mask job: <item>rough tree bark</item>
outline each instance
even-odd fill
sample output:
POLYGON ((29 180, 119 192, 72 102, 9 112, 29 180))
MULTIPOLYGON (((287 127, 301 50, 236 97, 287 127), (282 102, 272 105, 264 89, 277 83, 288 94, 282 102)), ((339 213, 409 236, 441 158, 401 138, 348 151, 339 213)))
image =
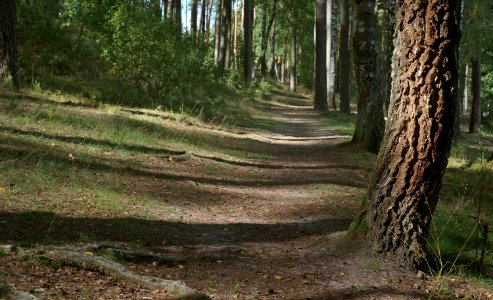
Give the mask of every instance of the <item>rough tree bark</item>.
POLYGON ((470 114, 469 133, 473 133, 476 131, 476 127, 481 123, 480 100, 481 80, 481 62, 479 57, 473 59, 471 63, 472 67, 472 102, 470 114))
POLYGON ((316 0, 315 3, 315 82, 314 109, 322 111, 328 111, 327 92, 327 75, 326 64, 327 54, 326 50, 327 42, 326 10, 327 9, 326 0, 316 0))
POLYGON ((375 252, 389 255, 398 264, 414 269, 426 266, 427 255, 426 248, 426 240, 433 212, 437 202, 442 180, 442 176, 447 164, 453 128, 455 103, 454 98, 457 91, 457 53, 459 41, 459 21, 458 16, 459 0, 431 0, 427 1, 397 0, 396 21, 397 27, 393 68, 394 72, 389 119, 383 144, 377 162, 377 167, 369 193, 369 202, 362 216, 366 216, 368 230, 367 234, 375 252))
POLYGON ((296 78, 297 69, 296 71, 297 60, 296 62, 297 56, 297 16, 298 12, 297 5, 297 0, 292 0, 292 4, 293 16, 292 25, 291 48, 291 61, 290 84, 290 92, 296 92, 297 83, 296 78))
POLYGON ((363 146, 366 150, 377 153, 382 139, 385 125, 383 111, 383 105, 380 90, 380 81, 376 57, 378 57, 376 46, 376 40, 375 29, 376 25, 375 4, 375 0, 356 0, 354 8, 356 12, 356 25, 354 39, 354 65, 356 78, 356 82, 358 87, 357 99, 358 113, 356 126, 352 141, 363 146))
POLYGON ((331 109, 336 110, 335 88, 336 82, 336 50, 337 20, 337 0, 326 0, 326 24, 327 22, 326 38, 327 48, 326 46, 327 56, 326 62, 327 82, 327 94, 329 106, 331 109))
POLYGON ((244 0, 244 20, 243 24, 244 28, 244 68, 243 72, 244 78, 246 84, 250 84, 252 80, 253 59, 252 50, 253 13, 253 0, 244 0))
POLYGON ((0 80, 10 75, 11 76, 14 89, 18 90, 19 86, 17 70, 17 57, 16 34, 16 0, 2 0, 0 3, 0 80))
POLYGON ((340 66, 339 79, 340 101, 340 111, 344 113, 350 113, 350 75, 351 69, 349 41, 349 0, 341 0, 340 32, 339 52, 340 66))

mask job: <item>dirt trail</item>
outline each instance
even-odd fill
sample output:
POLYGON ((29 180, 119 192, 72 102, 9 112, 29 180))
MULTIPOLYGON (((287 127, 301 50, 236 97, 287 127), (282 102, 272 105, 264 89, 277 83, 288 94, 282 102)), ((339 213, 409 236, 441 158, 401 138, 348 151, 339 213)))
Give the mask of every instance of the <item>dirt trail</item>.
POLYGON ((384 262, 377 261, 368 253, 359 237, 347 240, 343 238, 364 193, 372 161, 365 158, 354 162, 346 161, 345 152, 356 150, 344 144, 349 140, 342 133, 328 127, 322 120, 327 117, 312 110, 310 100, 299 98, 283 98, 285 104, 274 104, 266 107, 277 125, 270 130, 252 131, 264 142, 256 145, 257 149, 272 154, 261 161, 263 165, 285 166, 282 168, 273 168, 225 165, 224 174, 215 174, 226 179, 209 182, 194 182, 203 192, 203 198, 217 197, 217 201, 211 200, 207 210, 199 206, 192 206, 180 217, 183 223, 178 231, 180 237, 186 237, 187 241, 179 241, 172 238, 165 242, 176 247, 162 246, 159 251, 197 257, 211 256, 211 261, 191 261, 184 265, 183 269, 171 268, 164 270, 154 270, 153 275, 166 275, 186 281, 190 285, 207 293, 216 299, 421 299, 426 293, 412 275, 388 268, 384 262), (402 281, 412 282, 411 286, 400 287, 402 281))
MULTIPOLYGON (((264 104, 263 108, 272 118, 255 120, 257 129, 239 129, 239 133, 224 132, 220 142, 230 149, 251 155, 240 162, 226 159, 213 159, 196 155, 171 162, 161 156, 149 154, 139 164, 140 168, 118 168, 118 159, 112 159, 112 165, 90 164, 96 173, 102 170, 111 173, 115 181, 128 184, 128 193, 152 195, 153 201, 161 201, 169 207, 170 218, 163 216, 162 220, 133 217, 123 218, 87 217, 76 212, 71 217, 47 212, 3 213, 4 223, 31 226, 35 229, 70 228, 64 236, 50 236, 50 244, 79 244, 82 233, 89 234, 93 242, 148 251, 178 258, 180 264, 135 264, 130 267, 142 274, 183 281, 191 287, 206 293, 215 299, 420 299, 428 297, 430 283, 411 274, 397 270, 372 257, 360 237, 345 238, 346 231, 364 196, 374 157, 348 145, 349 138, 342 132, 327 125, 326 116, 312 110, 309 99, 278 96, 276 104, 264 104)), ((0 257, 0 275, 21 290, 34 291, 43 298, 58 299, 128 299, 163 299, 157 293, 121 283, 99 274, 71 269, 53 270, 47 267, 29 264, 0 257)), ((28 238, 12 234, 7 230, 4 240, 16 242, 28 238)), ((136 205, 134 210, 145 209, 136 205)))

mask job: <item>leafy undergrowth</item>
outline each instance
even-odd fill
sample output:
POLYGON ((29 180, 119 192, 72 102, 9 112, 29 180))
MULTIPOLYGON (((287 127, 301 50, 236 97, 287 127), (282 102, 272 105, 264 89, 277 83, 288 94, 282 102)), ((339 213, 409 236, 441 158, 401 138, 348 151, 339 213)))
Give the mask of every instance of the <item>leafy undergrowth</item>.
MULTIPOLYGON (((450 295, 487 297, 487 293, 461 278, 438 281, 416 278, 415 274, 403 273, 372 257, 358 236, 350 240, 341 239, 364 198, 375 156, 362 151, 349 144, 353 118, 334 113, 324 114, 313 112, 306 98, 279 92, 237 100, 235 126, 222 122, 207 122, 186 114, 99 104, 86 99, 31 91, 18 94, 0 89, 0 244, 16 244, 27 248, 76 247, 89 244, 105 244, 122 249, 140 249, 180 258, 179 263, 162 265, 154 261, 129 265, 137 272, 167 279, 179 279, 216 298, 265 299, 320 299, 388 297, 395 299, 416 299, 433 296, 446 298, 450 295), (264 99, 273 94, 274 102, 264 99)), ((98 274, 65 267, 47 265, 31 256, 20 259, 7 255, 0 258, 0 275, 19 289, 58 299, 75 298, 89 299, 106 298, 165 297, 158 291, 147 291, 98 274)), ((477 200, 478 183, 482 182, 483 213, 491 216, 491 164, 461 157, 456 147, 446 177, 444 190, 436 219, 436 227, 447 226, 440 240, 443 261, 450 261, 474 226, 474 220, 462 212, 477 207, 477 201, 458 201, 458 194, 477 200), (455 210, 458 202, 468 205, 455 210)), ((488 248, 482 284, 490 288, 491 248, 488 248)), ((474 243, 469 240, 456 267, 470 260, 474 243)), ((473 143, 467 138, 462 141, 464 152, 473 143)))

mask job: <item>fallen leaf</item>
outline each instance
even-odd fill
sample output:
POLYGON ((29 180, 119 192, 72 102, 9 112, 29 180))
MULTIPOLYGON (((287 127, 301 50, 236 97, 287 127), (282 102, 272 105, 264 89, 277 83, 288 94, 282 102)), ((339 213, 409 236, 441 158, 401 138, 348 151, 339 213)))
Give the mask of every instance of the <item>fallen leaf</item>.
POLYGON ((217 263, 222 264, 224 262, 221 260, 217 260, 217 263))
POLYGON ((168 161, 173 161, 173 157, 172 156, 168 156, 168 161))
POLYGON ((6 189, 2 187, 0 187, 0 193, 6 192, 6 189))
POLYGON ((88 252, 84 252, 84 254, 90 255, 94 255, 94 253, 92 252, 86 251, 88 252))
POLYGON ((284 279, 283 278, 283 276, 278 275, 274 275, 275 279, 280 280, 284 279))
POLYGON ((180 265, 179 263, 178 268, 182 269, 186 267, 185 266, 181 264, 180 265))

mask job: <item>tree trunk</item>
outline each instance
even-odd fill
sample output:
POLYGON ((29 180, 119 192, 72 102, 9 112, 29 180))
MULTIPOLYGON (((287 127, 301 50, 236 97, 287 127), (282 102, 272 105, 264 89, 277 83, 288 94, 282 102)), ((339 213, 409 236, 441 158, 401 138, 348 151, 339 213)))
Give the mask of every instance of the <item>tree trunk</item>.
POLYGON ((239 0, 236 0, 234 6, 236 6, 234 10, 234 14, 233 19, 234 17, 233 26, 233 68, 237 70, 237 63, 238 53, 237 49, 238 49, 237 45, 238 37, 238 14, 239 0))
POLYGON ((458 76, 458 89, 455 118, 454 127, 454 132, 453 136, 455 141, 460 135, 460 131, 461 119, 460 121, 461 116, 464 112, 463 109, 464 93, 466 82, 466 68, 467 64, 465 63, 461 63, 459 67, 458 76))
POLYGON ((182 4, 181 0, 175 0, 174 9, 174 17, 178 25, 178 31, 180 35, 182 31, 182 15, 181 17, 182 4))
POLYGON ((195 38, 198 31, 197 28, 198 9, 198 0, 192 0, 191 15, 191 36, 195 38))
POLYGON ((327 57, 327 53, 326 49, 327 45, 327 28, 326 15, 327 7, 326 0, 316 0, 315 3, 315 82, 314 109, 322 111, 328 111, 327 92, 327 72, 326 70, 327 66, 326 61, 327 57))
POLYGON ((290 86, 290 92, 296 92, 297 84, 296 76, 297 70, 296 71, 297 60, 296 62, 297 54, 297 13, 298 15, 297 2, 299 0, 292 0, 293 17, 292 24, 291 48, 291 63, 290 86))
POLYGON ((253 27, 252 29, 253 21, 253 0, 244 0, 244 60, 244 68, 243 72, 245 82, 247 85, 251 83, 252 77, 253 60, 252 49, 252 35, 253 27))
POLYGON ((258 60, 254 68, 253 73, 254 80, 258 71, 259 67, 261 68, 263 63, 265 69, 262 73, 262 74, 265 78, 266 74, 266 58, 265 60, 267 50, 268 42, 267 36, 268 37, 269 36, 276 17, 277 9, 277 0, 274 0, 273 6, 271 12, 270 20, 268 26, 266 26, 265 33, 265 37, 264 35, 261 39, 261 52, 258 60))
POLYGON ((232 18, 232 0, 223 0, 225 1, 223 6, 224 14, 224 30, 223 35, 224 43, 222 51, 224 52, 224 65, 227 70, 231 67, 231 40, 232 34, 231 30, 232 28, 231 24, 232 18))
POLYGON ((481 63, 479 57, 473 59, 471 63, 472 67, 472 103, 470 115, 469 132, 470 133, 476 132, 476 128, 481 122, 480 100, 481 82, 481 63))
POLYGON ((214 0, 210 0, 208 10, 207 16, 206 27, 205 40, 206 44, 209 44, 210 40, 210 27, 212 11, 213 6, 214 2, 214 0))
POLYGON ((277 78, 276 77, 276 59, 275 55, 276 39, 276 24, 274 19, 273 23, 275 23, 273 25, 271 37, 270 56, 269 63, 270 67, 269 74, 271 79, 277 78))
POLYGON ((169 19, 173 18, 174 6, 175 1, 173 0, 164 0, 167 1, 166 11, 166 15, 169 19))
POLYGON ((206 5, 207 1, 205 0, 201 0, 201 4, 200 6, 201 8, 199 22, 199 27, 196 36, 196 40, 198 41, 201 36, 204 37, 205 35, 205 26, 206 12, 207 8, 206 5))
POLYGON ((223 15, 222 12, 223 12, 222 8, 223 2, 225 0, 216 0, 216 4, 215 25, 215 33, 214 31, 215 36, 214 43, 215 41, 214 56, 215 65, 219 67, 220 67, 221 53, 222 24, 223 25, 222 19, 223 15))
POLYGON ((354 63, 356 79, 358 88, 357 99, 358 113, 356 126, 353 138, 353 142, 360 144, 366 149, 371 152, 378 152, 379 147, 382 139, 385 126, 383 112, 383 105, 380 92, 380 84, 376 59, 378 55, 376 47, 376 40, 375 29, 376 25, 375 8, 375 0, 356 0, 354 9, 356 10, 356 26, 354 40, 354 63))
POLYGON ((281 61, 281 82, 283 85, 286 81, 286 65, 287 57, 286 59, 286 54, 285 52, 282 56, 281 61))
POLYGON ((327 94, 329 106, 331 109, 336 110, 335 88, 336 72, 336 45, 337 23, 337 0, 326 0, 326 19, 327 27, 326 40, 327 45, 326 49, 327 53, 326 65, 327 78, 326 76, 327 84, 327 94))
POLYGON ((394 74, 389 118, 385 139, 377 161, 377 167, 369 193, 369 204, 362 216, 366 215, 368 237, 372 244, 374 251, 390 256, 399 264, 412 269, 426 267, 427 258, 426 241, 433 212, 437 204, 443 173, 447 164, 453 128, 455 104, 453 100, 457 91, 457 51, 460 37, 458 19, 459 0, 431 0, 427 1, 397 0, 396 20, 397 26, 394 63, 394 74))
POLYGON ((340 34, 339 51, 340 66, 339 79, 340 101, 340 111, 344 113, 350 113, 350 75, 351 69, 349 41, 349 0, 341 0, 340 34))
POLYGON ((382 84, 381 87, 382 97, 384 100, 385 107, 385 111, 388 113, 390 102, 391 83, 392 79, 391 69, 393 50, 393 39, 395 24, 395 0, 384 0, 385 7, 384 8, 383 24, 382 29, 382 53, 381 80, 382 84))
POLYGON ((10 75, 11 76, 14 89, 18 91, 19 87, 17 69, 17 57, 16 34, 16 0, 2 0, 0 3, 0 80, 10 75))

